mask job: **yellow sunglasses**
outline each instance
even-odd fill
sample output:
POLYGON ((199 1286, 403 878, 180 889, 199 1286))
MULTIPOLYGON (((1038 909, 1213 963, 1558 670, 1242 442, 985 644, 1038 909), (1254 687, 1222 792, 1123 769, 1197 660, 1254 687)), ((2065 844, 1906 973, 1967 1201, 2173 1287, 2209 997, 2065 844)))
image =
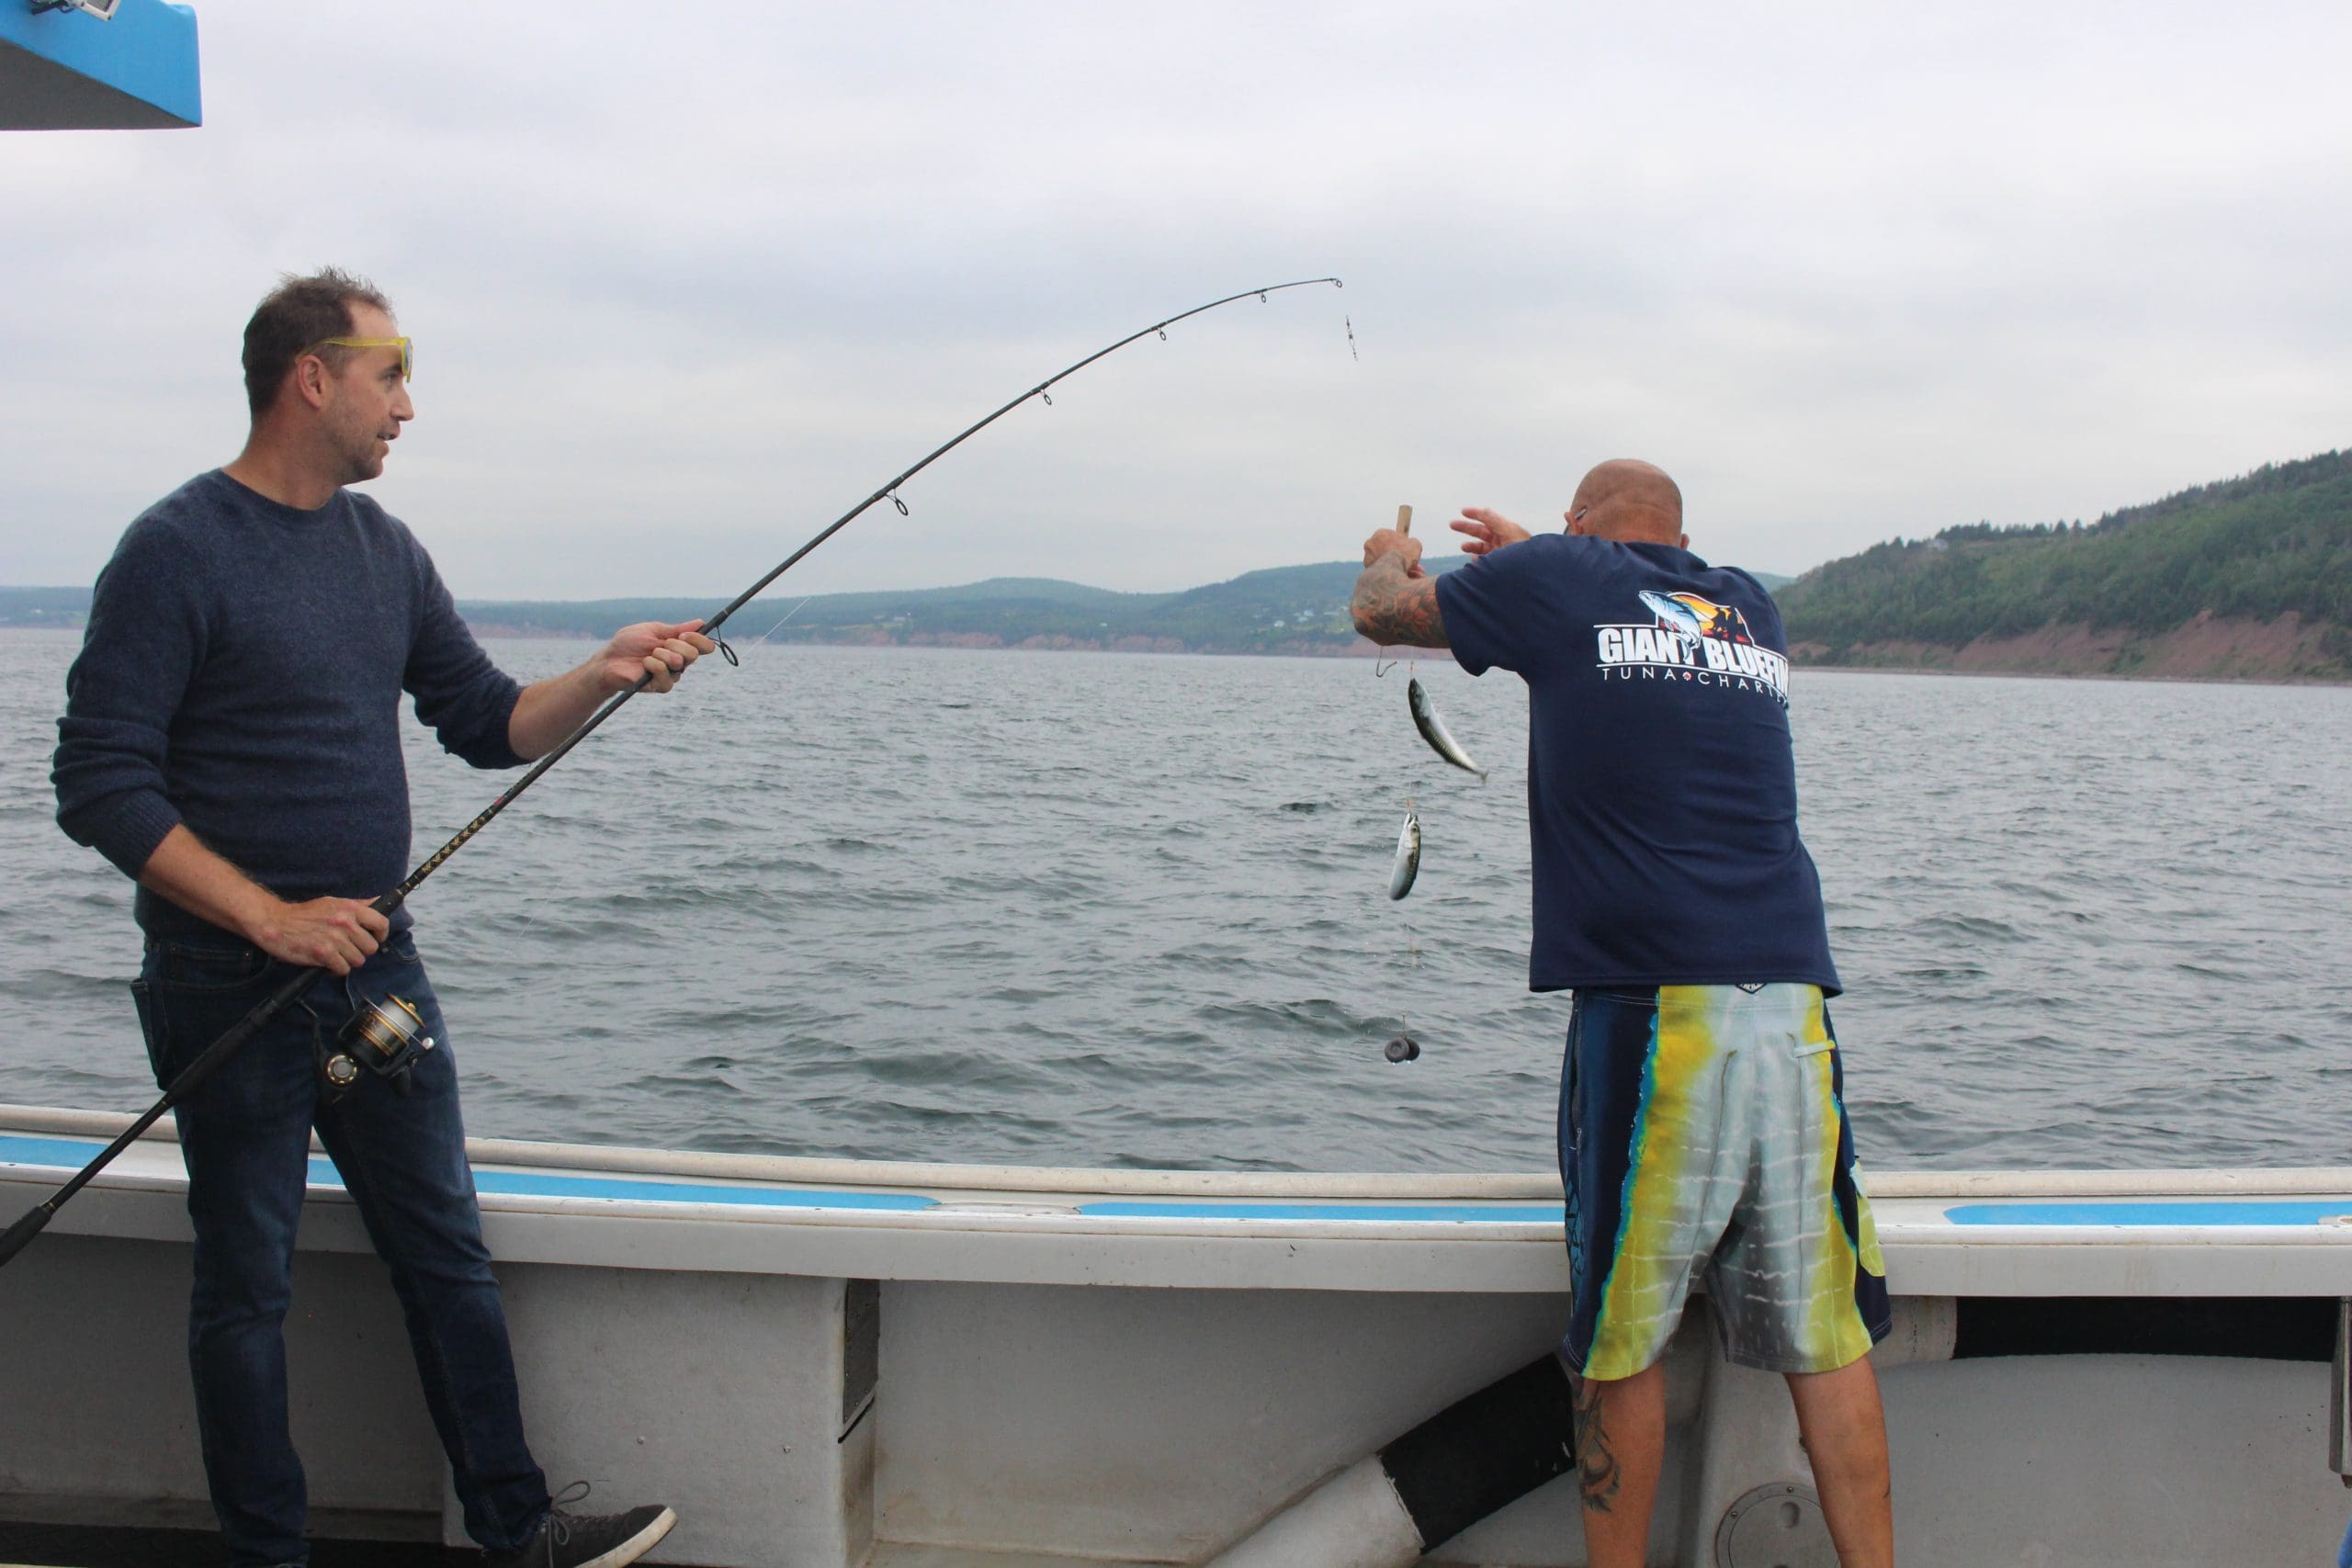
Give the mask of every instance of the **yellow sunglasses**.
POLYGON ((357 337, 341 336, 321 340, 320 347, 328 345, 353 348, 396 347, 400 352, 400 372, 404 382, 412 378, 413 356, 412 340, 408 337, 357 337))

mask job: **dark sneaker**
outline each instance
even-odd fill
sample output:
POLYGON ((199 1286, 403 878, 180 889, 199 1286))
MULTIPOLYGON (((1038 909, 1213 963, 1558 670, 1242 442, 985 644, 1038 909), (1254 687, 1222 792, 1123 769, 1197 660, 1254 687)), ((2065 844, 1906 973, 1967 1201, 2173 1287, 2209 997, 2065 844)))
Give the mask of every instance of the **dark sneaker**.
POLYGON ((657 1503, 614 1515, 578 1514, 555 1505, 526 1545, 510 1554, 484 1554, 484 1562, 493 1568, 618 1568, 635 1562, 665 1537, 677 1522, 674 1511, 657 1503))

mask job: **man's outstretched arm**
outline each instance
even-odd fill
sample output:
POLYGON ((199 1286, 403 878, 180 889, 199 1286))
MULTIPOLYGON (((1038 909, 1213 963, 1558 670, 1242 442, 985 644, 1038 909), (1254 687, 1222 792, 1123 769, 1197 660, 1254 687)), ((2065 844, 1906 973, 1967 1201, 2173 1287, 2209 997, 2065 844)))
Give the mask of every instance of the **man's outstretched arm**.
POLYGON ((1374 532, 1364 544, 1365 567, 1355 587, 1351 608, 1357 632, 1377 644, 1443 649, 1448 646, 1433 580, 1422 573, 1419 567, 1420 543, 1391 528, 1374 532))

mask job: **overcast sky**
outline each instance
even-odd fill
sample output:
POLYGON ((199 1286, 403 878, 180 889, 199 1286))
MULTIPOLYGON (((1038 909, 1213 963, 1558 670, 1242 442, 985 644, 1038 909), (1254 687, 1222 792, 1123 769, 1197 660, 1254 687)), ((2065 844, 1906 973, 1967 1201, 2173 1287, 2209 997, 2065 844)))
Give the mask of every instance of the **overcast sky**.
POLYGON ((416 418, 371 490, 424 537, 460 597, 728 596, 933 445, 1064 365, 1149 321, 1243 288, 1331 273, 1347 284, 1228 307, 1121 352, 961 448, 812 557, 773 593, 944 584, 1012 572, 1155 590, 1350 554, 1403 501, 1431 532, 1465 502, 1552 526, 1584 467, 1616 455, 1657 460, 1683 481, 1695 547, 1711 558, 1781 572, 1956 522, 2071 519, 2352 440, 2352 6, 2325 4, 1548 6, 515 3, 198 0, 206 125, 180 133, 0 133, 0 584, 86 583, 140 508, 240 446, 239 331, 276 274, 334 262, 373 277, 417 342, 416 418))

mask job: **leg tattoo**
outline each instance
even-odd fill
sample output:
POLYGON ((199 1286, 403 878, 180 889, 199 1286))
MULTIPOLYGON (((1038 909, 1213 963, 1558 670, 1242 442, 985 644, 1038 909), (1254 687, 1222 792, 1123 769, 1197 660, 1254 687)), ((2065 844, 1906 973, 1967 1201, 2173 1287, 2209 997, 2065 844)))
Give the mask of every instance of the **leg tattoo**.
POLYGON ((1621 1473, 1606 1431, 1599 1383, 1593 1379, 1580 1379, 1577 1382, 1574 1408, 1574 1420, 1582 1506, 1590 1512, 1608 1513, 1620 1486, 1621 1473))

